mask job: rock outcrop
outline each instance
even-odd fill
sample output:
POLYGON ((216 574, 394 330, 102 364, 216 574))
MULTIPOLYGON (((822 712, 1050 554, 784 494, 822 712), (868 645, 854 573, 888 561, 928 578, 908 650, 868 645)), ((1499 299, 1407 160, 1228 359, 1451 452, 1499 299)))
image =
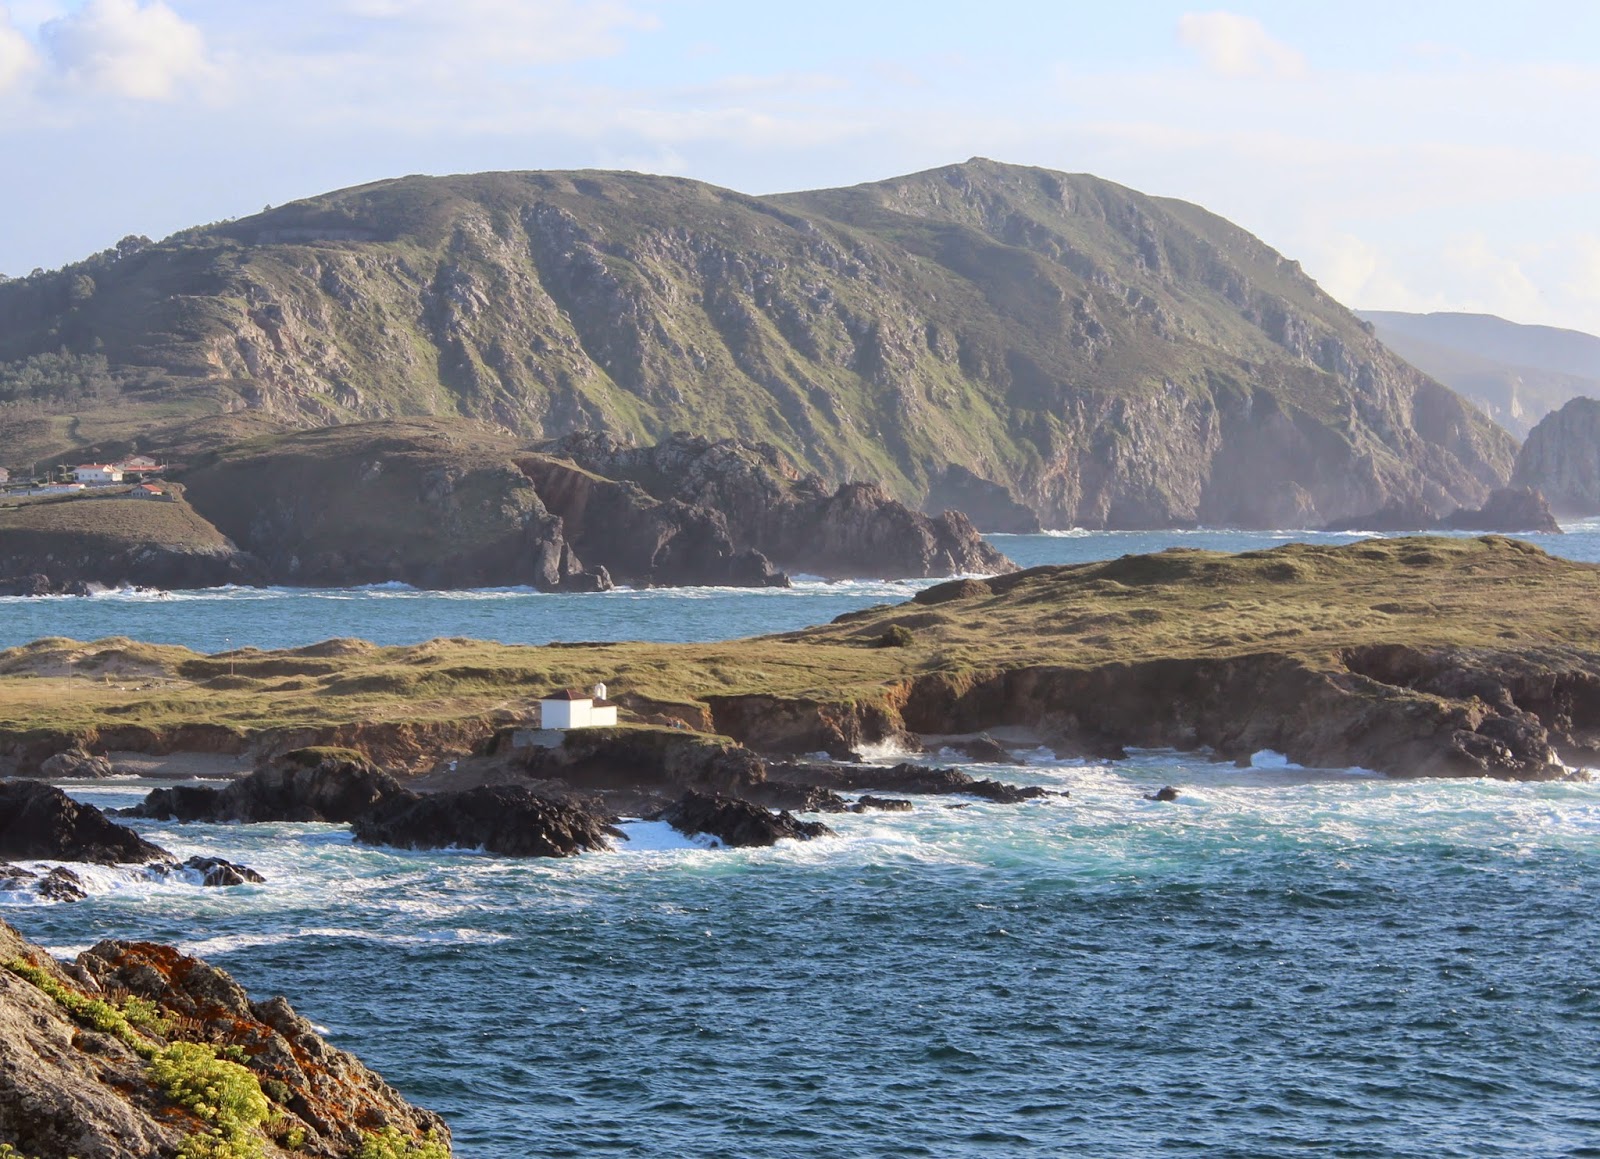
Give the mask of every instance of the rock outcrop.
POLYGON ((132 830, 109 820, 95 807, 77 802, 54 786, 38 781, 0 781, 0 858, 28 860, 61 860, 113 864, 142 864, 173 861, 169 852, 143 839, 132 830))
POLYGON ((418 849, 464 848, 513 857, 566 857, 585 851, 610 849, 610 839, 622 836, 610 816, 570 800, 552 800, 520 785, 492 785, 456 792, 441 792, 425 796, 406 791, 354 819, 352 827, 358 843, 418 849))
POLYGON ((447 1147, 450 1133, 438 1116, 413 1106, 353 1056, 331 1046, 280 997, 254 1003, 227 973, 164 945, 103 940, 66 968, 0 921, 0 1141, 39 1159, 140 1159, 198 1153, 208 1134, 231 1141, 229 1154, 302 1155, 320 1159, 346 1159, 387 1134, 393 1154, 431 1139, 447 1147), (194 1092, 202 1082, 223 1083, 234 1093, 227 1111, 194 1092))
POLYGON ((1553 511, 1566 518, 1584 518, 1600 514, 1600 399, 1579 397, 1571 399, 1559 410, 1545 416, 1530 432, 1517 457, 1512 479, 1513 484, 1538 490, 1547 498, 1553 511))
POLYGON ((692 792, 686 794, 661 814, 659 818, 686 835, 709 835, 730 847, 769 847, 784 839, 808 840, 832 834, 832 830, 820 822, 801 822, 785 811, 775 813, 747 801, 692 792))
MULTIPOLYGON (((1013 565, 983 540, 966 517, 954 511, 931 516, 907 508, 875 484, 853 483, 832 489, 817 475, 803 475, 773 446, 679 434, 646 447, 633 447, 603 433, 583 432, 545 445, 542 449, 551 458, 569 460, 585 472, 626 481, 665 501, 679 501, 715 514, 730 540, 788 570, 834 578, 865 577, 893 578, 943 576, 971 572, 994 573, 1012 570, 1013 565)), ((577 503, 558 507, 572 520, 583 518, 577 503)), ((558 468, 529 466, 547 479, 558 468)), ((599 523, 602 528, 620 522, 614 518, 599 523)))
POLYGON ((1561 534, 1561 529, 1543 495, 1526 487, 1515 486, 1494 489, 1480 508, 1460 508, 1443 517, 1427 504, 1415 501, 1395 501, 1381 510, 1333 523, 1322 529, 1327 532, 1415 533, 1438 530, 1493 532, 1509 534, 1526 533, 1561 534))
POLYGON ((141 804, 129 810, 129 815, 184 822, 313 822, 348 823, 404 791, 394 778, 382 772, 359 753, 341 749, 311 748, 290 751, 249 775, 220 789, 197 786, 177 786, 152 790, 141 804))
POLYGON ((985 478, 958 464, 950 464, 943 473, 931 480, 928 493, 922 505, 925 513, 936 515, 948 510, 960 512, 984 533, 1033 534, 1043 530, 1038 515, 1018 499, 1009 487, 985 478))

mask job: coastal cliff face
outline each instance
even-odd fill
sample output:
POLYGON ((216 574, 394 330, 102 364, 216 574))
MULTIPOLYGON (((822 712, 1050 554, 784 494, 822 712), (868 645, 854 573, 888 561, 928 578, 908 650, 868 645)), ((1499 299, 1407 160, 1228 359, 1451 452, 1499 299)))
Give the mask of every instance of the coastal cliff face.
POLYGON ((1600 514, 1600 400, 1589 398, 1573 398, 1558 410, 1544 417, 1531 431, 1516 460, 1513 483, 1542 491, 1556 514, 1572 518, 1581 518, 1600 514))
POLYGON ((895 498, 919 507, 952 466, 1010 492, 1049 526, 1150 527, 1205 523, 1312 526, 1412 498, 1444 510, 1477 505, 1511 470, 1513 440, 1449 391, 1394 357, 1293 264, 1244 231, 1190 204, 1146 196, 1092 177, 977 161, 851 189, 755 198, 685 180, 613 173, 516 173, 393 180, 327 195, 0 286, 0 394, 50 373, 64 384, 0 438, 0 454, 19 462, 138 432, 157 440, 173 415, 247 411, 290 428, 409 414, 466 414, 533 441, 593 430, 650 443, 675 429, 768 442, 831 485, 875 479, 895 498))
POLYGON ((181 1154, 350 1157, 377 1139, 389 1139, 392 1153, 448 1158, 449 1130, 438 1116, 411 1105, 353 1056, 331 1046, 280 997, 254 1003, 227 973, 163 945, 103 940, 66 967, 0 921, 0 1142, 36 1159, 170 1159, 181 1154))

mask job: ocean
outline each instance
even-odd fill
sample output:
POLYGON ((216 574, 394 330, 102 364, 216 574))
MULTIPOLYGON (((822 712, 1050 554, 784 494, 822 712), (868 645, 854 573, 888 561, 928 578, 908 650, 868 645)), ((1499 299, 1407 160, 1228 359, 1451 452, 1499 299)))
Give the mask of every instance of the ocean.
MULTIPOLYGON (((70 905, 0 897, 0 914, 62 955, 109 936, 171 941, 230 970, 259 998, 279 992, 412 1099, 447 1116, 461 1157, 650 1156, 1600 1156, 1600 959, 1593 899, 1600 890, 1600 784, 1390 780, 1357 770, 1304 770, 1264 752, 1247 769, 1162 751, 1109 765, 1062 761, 1041 749, 984 774, 1071 792, 1014 806, 926 797, 910 813, 827 816, 837 836, 764 850, 712 850, 653 823, 633 822, 618 850, 559 861, 515 861, 469 852, 403 852, 355 847, 339 826, 136 825, 182 858, 203 851, 257 867, 268 883, 216 891, 121 870, 93 870, 93 897, 70 905), (1144 795, 1170 783, 1178 800, 1159 804, 1144 795)), ((506 639, 705 639, 792 627, 911 593, 918 584, 815 584, 780 593, 689 590, 554 598, 533 593, 215 592, 156 599, 130 594, 3 604, 0 646, 44 635, 126 635, 214 648, 216 635, 264 648, 347 634, 399 643, 452 634, 506 639)), ((1274 535, 1190 534, 995 537, 1018 563, 1074 562, 1175 545, 1244 549, 1283 541, 1274 535)), ((98 805, 131 804, 150 786, 122 779, 67 786, 98 805)), ((1600 560, 1600 527, 1584 525, 1547 548, 1600 560)))

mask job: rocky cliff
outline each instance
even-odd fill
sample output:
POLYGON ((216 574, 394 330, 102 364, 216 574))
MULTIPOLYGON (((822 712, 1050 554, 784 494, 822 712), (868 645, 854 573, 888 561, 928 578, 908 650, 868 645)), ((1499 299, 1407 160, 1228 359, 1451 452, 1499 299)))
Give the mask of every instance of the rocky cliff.
POLYGON ((1517 457, 1513 479, 1516 484, 1541 490, 1558 516, 1581 518, 1600 514, 1600 399, 1573 398, 1558 410, 1546 416, 1533 428, 1517 457))
POLYGON ((980 160, 852 189, 756 198, 681 179, 595 172, 413 177, 342 191, 150 244, 136 238, 74 267, 0 284, 0 398, 16 411, 0 439, 0 458, 20 463, 115 439, 159 440, 172 416, 247 411, 270 423, 299 427, 394 415, 465 414, 535 440, 591 429, 652 443, 675 429, 768 442, 833 485, 869 479, 916 507, 953 465, 1012 493, 1049 526, 1314 525, 1413 498, 1443 510, 1476 505, 1510 473, 1513 441, 1451 392, 1394 357, 1293 264, 1241 229, 1190 204, 1146 196, 1102 180, 980 160))
POLYGON ((0 1150, 43 1159, 174 1159, 179 1156, 309 1156, 336 1159, 368 1154, 401 1154, 448 1159, 449 1132, 438 1116, 412 1106, 353 1056, 328 1044, 282 997, 254 1003, 228 974, 164 945, 104 940, 65 966, 0 921, 0 1150))

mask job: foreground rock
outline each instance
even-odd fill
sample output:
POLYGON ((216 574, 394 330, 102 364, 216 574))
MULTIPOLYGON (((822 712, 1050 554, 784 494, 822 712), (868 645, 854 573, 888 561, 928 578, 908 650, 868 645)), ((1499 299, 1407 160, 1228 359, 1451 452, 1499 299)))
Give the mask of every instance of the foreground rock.
POLYGON ((1539 490, 1548 498, 1552 509, 1566 518, 1583 518, 1600 513, 1600 399, 1578 397, 1570 400, 1558 410, 1546 415, 1531 431, 1518 454, 1512 478, 1512 484, 1539 490))
POLYGON ((710 835, 730 847, 767 847, 783 839, 807 840, 832 834, 832 830, 820 822, 801 822, 786 811, 775 813, 743 800, 719 797, 690 792, 662 813, 659 818, 686 835, 710 835))
POLYGON ((96 808, 76 802, 53 785, 32 781, 0 781, 0 858, 31 860, 60 860, 115 864, 166 862, 174 860, 167 851, 143 839, 132 830, 108 819, 96 808))
POLYGON ((404 791, 396 780, 380 771, 358 752, 331 748, 310 748, 291 751, 251 774, 220 789, 182 786, 152 790, 141 804, 128 811, 129 815, 182 822, 310 822, 347 823, 404 791))
POLYGON ((610 816, 573 801, 550 799, 520 785, 491 785, 458 792, 442 792, 425 796, 405 791, 386 799, 382 804, 354 819, 352 828, 359 843, 417 849, 467 848, 513 857, 567 857, 581 852, 610 849, 610 839, 622 836, 610 816))
POLYGON ((0 921, 0 1140, 36 1159, 133 1159, 217 1152, 197 1150, 205 1135, 226 1128, 237 1154, 297 1155, 341 1159, 358 1153, 387 1129, 398 1153, 431 1138, 447 1146, 450 1132, 438 1116, 412 1105, 352 1055, 332 1047, 280 997, 254 1003, 227 973, 163 945, 103 940, 66 969, 0 921), (179 1059, 186 1074, 215 1076, 241 1092, 242 1118, 223 1123, 205 1100, 187 1099, 162 1076, 179 1059), (238 1047, 241 1064, 218 1058, 224 1048, 238 1047))

